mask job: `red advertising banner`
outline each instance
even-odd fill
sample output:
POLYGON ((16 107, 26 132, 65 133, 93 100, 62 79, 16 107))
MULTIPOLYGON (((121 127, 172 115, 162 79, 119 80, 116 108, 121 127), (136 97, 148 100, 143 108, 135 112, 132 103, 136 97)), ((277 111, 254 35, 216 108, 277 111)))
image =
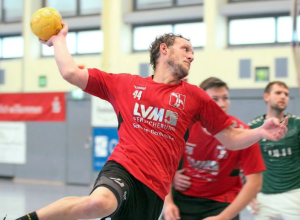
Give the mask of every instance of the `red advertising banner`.
POLYGON ((66 121, 66 108, 65 93, 61 92, 56 93, 34 93, 4 94, 0 94, 0 121, 66 121))

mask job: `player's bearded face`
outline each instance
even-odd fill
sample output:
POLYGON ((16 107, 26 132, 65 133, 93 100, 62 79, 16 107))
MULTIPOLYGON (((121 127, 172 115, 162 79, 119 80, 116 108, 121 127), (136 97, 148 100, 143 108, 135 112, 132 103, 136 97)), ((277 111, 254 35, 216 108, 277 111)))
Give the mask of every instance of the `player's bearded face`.
POLYGON ((286 103, 281 102, 277 102, 273 101, 275 102, 270 102, 270 107, 274 110, 279 111, 277 112, 282 112, 286 109, 287 105, 286 103))
POLYGON ((286 108, 286 106, 282 107, 284 106, 274 103, 276 104, 272 104, 271 107, 273 109, 280 112, 284 111, 286 108))
POLYGON ((174 77, 180 80, 187 76, 189 72, 189 67, 185 66, 177 61, 175 57, 175 55, 174 50, 171 50, 171 53, 169 59, 168 58, 167 62, 169 66, 172 70, 174 77))
POLYGON ((288 97, 289 92, 287 88, 274 84, 272 88, 269 95, 269 104, 272 109, 276 111, 281 112, 285 110, 287 106, 289 99, 289 95, 288 97))

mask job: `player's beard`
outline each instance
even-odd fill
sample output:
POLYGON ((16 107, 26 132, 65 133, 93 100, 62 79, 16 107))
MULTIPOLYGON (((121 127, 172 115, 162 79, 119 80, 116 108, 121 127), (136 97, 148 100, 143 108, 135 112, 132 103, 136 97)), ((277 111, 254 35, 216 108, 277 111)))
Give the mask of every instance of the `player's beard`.
POLYGON ((176 79, 180 80, 187 76, 189 72, 189 70, 182 65, 180 64, 175 64, 175 63, 172 59, 168 59, 167 63, 168 63, 169 66, 172 70, 173 75, 176 79))
POLYGON ((275 111, 279 113, 281 113, 285 110, 287 106, 286 105, 283 107, 281 107, 277 104, 271 104, 271 108, 275 111))

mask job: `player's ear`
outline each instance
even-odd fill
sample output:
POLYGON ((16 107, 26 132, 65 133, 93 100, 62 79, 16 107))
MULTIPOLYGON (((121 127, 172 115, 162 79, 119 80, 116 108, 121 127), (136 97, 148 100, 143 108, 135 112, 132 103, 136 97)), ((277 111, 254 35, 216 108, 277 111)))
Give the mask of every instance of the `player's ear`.
POLYGON ((167 54, 167 50, 168 48, 166 43, 161 43, 160 46, 160 53, 166 55, 167 54))
POLYGON ((264 93, 264 97, 263 95, 265 102, 268 102, 269 98, 269 93, 264 93))

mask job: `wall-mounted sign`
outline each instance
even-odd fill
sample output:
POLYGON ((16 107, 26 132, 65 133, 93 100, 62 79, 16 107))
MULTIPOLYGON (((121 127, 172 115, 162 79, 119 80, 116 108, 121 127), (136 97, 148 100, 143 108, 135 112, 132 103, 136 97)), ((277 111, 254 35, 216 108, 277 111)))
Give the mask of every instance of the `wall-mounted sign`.
POLYGON ((92 126, 97 127, 116 127, 118 126, 118 122, 116 114, 112 106, 109 102, 106 101, 94 96, 92 96, 92 126))
POLYGON ((65 98, 65 93, 32 93, 10 94, 0 94, 0 121, 65 121, 66 119, 65 107, 66 103, 65 98))
POLYGON ((100 171, 113 151, 115 146, 118 144, 119 140, 117 132, 117 128, 111 127, 104 127, 100 128, 98 126, 97 128, 93 128, 93 169, 96 171, 100 171))
POLYGON ((0 125, 0 163, 20 164, 24 164, 26 161, 26 124, 21 122, 13 122, 9 123, 1 122, 0 125))

